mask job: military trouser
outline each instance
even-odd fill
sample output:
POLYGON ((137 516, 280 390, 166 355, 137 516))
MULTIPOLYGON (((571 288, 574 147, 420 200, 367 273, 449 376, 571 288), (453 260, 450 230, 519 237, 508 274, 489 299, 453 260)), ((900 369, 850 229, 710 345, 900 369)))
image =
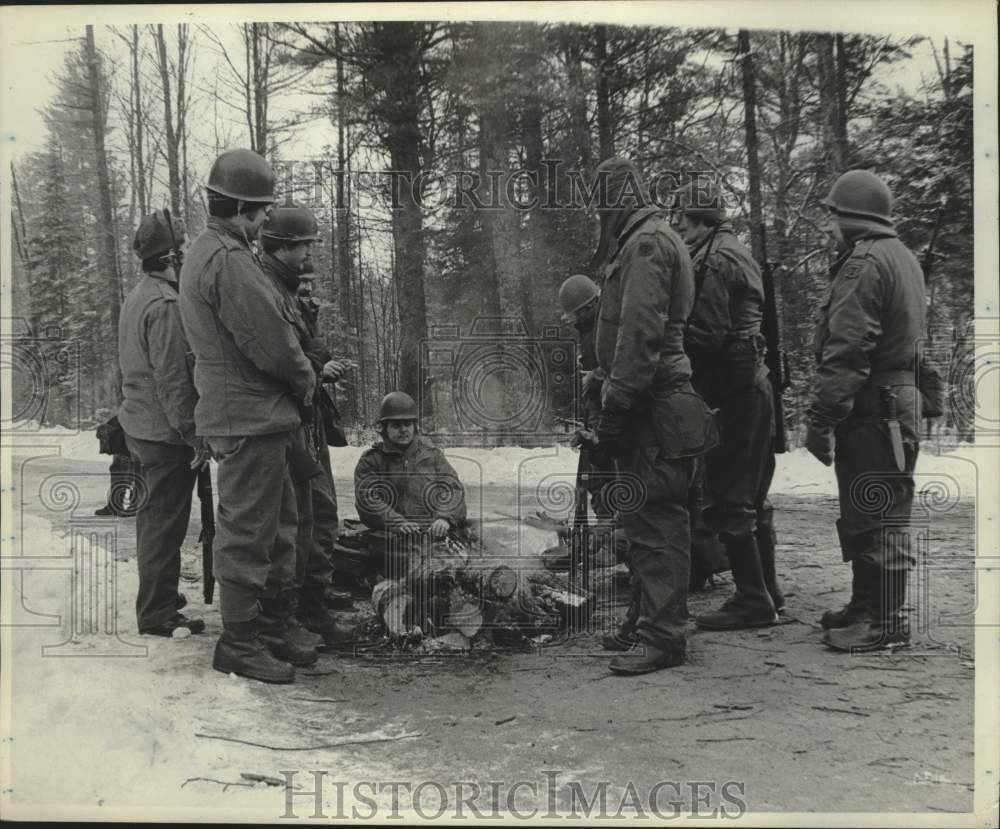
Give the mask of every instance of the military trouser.
POLYGON ((136 473, 141 484, 137 489, 137 557, 139 584, 135 607, 139 631, 159 626, 171 620, 176 612, 181 564, 180 550, 188 530, 193 490, 198 474, 189 467, 194 456, 192 447, 137 439, 126 436, 128 446, 137 463, 136 473))
POLYGON ((719 533, 735 536, 748 535, 755 530, 759 513, 770 507, 767 497, 775 469, 772 428, 773 418, 773 402, 771 386, 766 377, 755 385, 722 400, 708 402, 720 410, 721 434, 720 443, 706 455, 703 517, 707 526, 719 533))
POLYGON ((135 492, 135 481, 138 474, 137 465, 128 454, 115 454, 109 467, 110 485, 106 503, 117 511, 121 512, 127 510, 126 502, 131 498, 131 507, 134 508, 139 495, 135 492))
POLYGON ((294 586, 296 557, 297 512, 295 490, 289 467, 289 452, 292 445, 292 432, 266 435, 210 437, 208 441, 218 463, 218 489, 219 499, 214 554, 215 577, 220 587, 221 614, 224 622, 237 623, 249 621, 258 617, 258 597, 275 595, 294 586))
POLYGON ((644 499, 637 509, 622 508, 622 522, 630 547, 630 557, 634 576, 638 582, 639 606, 637 633, 639 639, 663 650, 683 653, 686 648, 687 599, 689 586, 691 532, 689 510, 690 490, 700 461, 696 458, 667 459, 658 445, 627 451, 620 468, 644 483, 644 499))
POLYGON ((840 512, 837 528, 844 561, 860 560, 865 564, 882 571, 907 570, 914 561, 907 531, 914 495, 915 484, 913 475, 920 446, 915 436, 907 430, 903 431, 904 470, 898 471, 887 424, 878 418, 850 416, 836 427, 835 469, 838 483, 840 512))

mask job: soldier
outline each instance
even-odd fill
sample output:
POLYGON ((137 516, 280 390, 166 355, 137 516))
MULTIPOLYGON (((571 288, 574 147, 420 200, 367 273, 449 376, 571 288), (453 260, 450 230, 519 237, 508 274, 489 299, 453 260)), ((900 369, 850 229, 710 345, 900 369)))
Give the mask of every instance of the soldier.
POLYGON ((204 631, 204 621, 186 617, 178 611, 185 603, 178 592, 181 563, 180 549, 187 532, 197 470, 207 459, 207 452, 195 434, 194 410, 197 398, 190 371, 189 351, 178 306, 177 272, 184 232, 180 224, 159 210, 142 219, 132 245, 145 273, 123 302, 119 327, 119 351, 123 398, 118 415, 130 453, 138 460, 141 485, 137 518, 137 557, 139 580, 136 608, 139 633, 170 637, 178 627, 197 633, 204 631))
POLYGON ((706 503, 701 515, 707 528, 719 534, 732 570, 736 591, 719 609, 696 617, 698 627, 726 630, 767 626, 778 622, 776 612, 785 602, 776 582, 773 510, 767 498, 775 467, 773 444, 774 411, 771 386, 764 360, 766 346, 761 330, 764 302, 764 287, 760 268, 734 234, 716 187, 695 188, 694 182, 676 193, 683 212, 681 234, 691 253, 695 274, 695 301, 685 334, 685 349, 691 361, 693 386, 720 415, 721 441, 705 458, 703 497, 706 503))
POLYGON ((313 664, 318 653, 293 641, 289 627, 294 592, 297 509, 290 467, 304 415, 308 418, 315 381, 314 371, 300 346, 281 299, 252 250, 250 240, 257 235, 274 201, 274 174, 261 155, 239 148, 224 153, 215 160, 206 185, 210 218, 206 229, 192 244, 182 271, 180 304, 183 321, 195 358, 195 385, 200 396, 194 413, 198 434, 206 438, 218 462, 219 501, 215 545, 215 574, 219 584, 224 631, 216 646, 213 668, 268 682, 293 682, 295 665, 313 664))
POLYGON ((839 491, 840 515, 837 526, 844 561, 851 561, 853 576, 852 598, 846 607, 822 615, 823 642, 836 650, 861 652, 909 644, 909 630, 903 609, 908 571, 913 562, 904 536, 915 494, 913 473, 919 448, 920 396, 916 387, 916 348, 926 335, 924 279, 916 258, 898 239, 891 216, 892 198, 886 183, 870 172, 855 169, 839 177, 823 203, 829 212, 829 229, 841 252, 831 270, 833 278, 821 310, 815 338, 817 368, 808 415, 807 449, 826 466, 834 462, 839 491), (871 510, 869 493, 877 490, 881 510, 871 510))
POLYGON ((670 227, 663 212, 651 204, 635 165, 623 158, 611 158, 598 167, 606 200, 599 208, 602 237, 595 261, 604 265, 595 341, 598 362, 604 373, 596 447, 610 457, 618 457, 622 474, 642 485, 635 504, 621 510, 633 571, 639 583, 640 611, 637 626, 638 645, 610 662, 609 668, 616 673, 638 674, 679 665, 685 660, 687 608, 690 567, 690 523, 688 503, 701 455, 713 446, 716 439, 712 413, 690 385, 691 366, 683 350, 684 325, 693 304, 693 278, 690 258, 680 238, 670 227))
POLYGON ((356 507, 360 518, 369 528, 412 537, 428 531, 433 538, 442 539, 450 532, 469 537, 464 489, 456 473, 440 449, 418 433, 417 406, 412 396, 395 390, 384 397, 380 406, 379 423, 382 440, 376 443, 361 456, 355 470, 356 507))
MULTIPOLYGON (((319 463, 318 474, 295 484, 299 523, 296 545, 296 589, 292 619, 322 638, 313 644, 335 645, 338 638, 334 619, 326 603, 327 590, 332 588, 332 553, 337 531, 335 500, 331 519, 329 504, 333 497, 328 448, 322 419, 319 415, 319 385, 310 397, 315 417, 303 439, 319 463), (318 500, 322 511, 318 521, 314 507, 318 500)), ((318 237, 317 223, 311 211, 304 207, 286 205, 273 210, 261 230, 261 243, 264 253, 262 264, 282 298, 286 316, 294 327, 301 347, 312 365, 318 379, 322 379, 331 355, 305 318, 298 294, 302 276, 312 270, 311 245, 318 237)))

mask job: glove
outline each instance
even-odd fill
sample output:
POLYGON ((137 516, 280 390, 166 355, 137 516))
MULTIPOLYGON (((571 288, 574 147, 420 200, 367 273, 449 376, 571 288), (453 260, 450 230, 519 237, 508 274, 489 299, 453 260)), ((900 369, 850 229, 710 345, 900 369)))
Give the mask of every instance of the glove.
POLYGON ((596 444, 596 436, 593 430, 580 428, 576 430, 570 441, 571 448, 583 448, 592 449, 596 444))
POLYGON ((822 463, 826 466, 831 466, 833 462, 834 441, 833 424, 824 423, 815 419, 811 419, 808 424, 805 445, 808 451, 822 463))
POLYGON ((599 417, 596 433, 598 446, 608 455, 613 456, 621 453, 624 448, 624 413, 613 410, 604 410, 599 417))
POLYGON ((212 456, 211 452, 204 438, 195 438, 195 444, 193 445, 194 455, 190 465, 190 470, 200 470, 203 465, 209 461, 212 456))
POLYGON ((433 537, 438 539, 443 538, 446 536, 450 528, 449 522, 443 518, 437 518, 431 525, 430 530, 433 537))

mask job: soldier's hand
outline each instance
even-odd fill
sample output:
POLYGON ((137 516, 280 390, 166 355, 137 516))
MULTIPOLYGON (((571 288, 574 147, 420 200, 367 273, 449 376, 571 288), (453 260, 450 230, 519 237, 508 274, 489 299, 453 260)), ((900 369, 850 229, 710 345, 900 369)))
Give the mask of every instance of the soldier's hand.
POLYGON ((593 430, 581 428, 576 430, 570 442, 571 448, 584 448, 591 449, 596 445, 597 439, 593 430))
POLYGON ((198 438, 194 448, 194 456, 190 466, 190 470, 200 470, 212 457, 211 452, 207 444, 203 438, 198 438))
POLYGON ((417 534, 421 531, 419 525, 414 522, 408 520, 404 520, 395 526, 393 529, 400 534, 408 536, 417 534))
POLYGON ((831 466, 834 459, 834 438, 832 426, 811 421, 807 427, 805 446, 810 453, 826 466, 831 466))
POLYGON ((444 538, 447 534, 450 528, 449 522, 443 518, 437 518, 432 524, 430 529, 433 537, 439 539, 444 538))
POLYGON ((341 378, 345 372, 345 368, 339 360, 330 360, 323 366, 322 373, 322 378, 324 381, 335 382, 341 378))
POLYGON ((623 448, 624 432, 624 414, 613 410, 606 410, 601 412, 598 422, 596 433, 598 446, 608 455, 613 457, 621 452, 623 448))

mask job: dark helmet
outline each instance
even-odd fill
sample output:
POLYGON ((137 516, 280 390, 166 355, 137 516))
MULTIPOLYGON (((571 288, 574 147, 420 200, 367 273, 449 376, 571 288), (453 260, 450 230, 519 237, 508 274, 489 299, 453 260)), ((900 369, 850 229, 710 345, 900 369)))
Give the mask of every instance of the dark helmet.
POLYGON ((133 248, 139 259, 144 261, 148 259, 166 254, 172 249, 179 249, 186 239, 183 223, 171 216, 169 225, 166 212, 162 210, 158 210, 143 217, 134 237, 133 248), (171 224, 174 230, 171 234, 171 224))
POLYGON ((318 228, 316 220, 311 210, 306 207, 289 204, 277 207, 272 211, 262 227, 261 232, 262 237, 280 241, 300 242, 305 241, 314 241, 318 239, 318 228))
POLYGON ((394 391, 387 394, 381 402, 379 413, 379 423, 389 420, 418 420, 417 404, 412 397, 404 392, 394 391))
POLYGON ((563 320, 569 322, 573 320, 575 313, 598 297, 600 292, 595 282, 585 275, 581 274, 574 274, 565 280, 560 287, 558 298, 563 311, 563 320))
POLYGON ((892 196, 888 187, 881 178, 866 170, 851 170, 841 175, 833 185, 827 197, 821 203, 847 218, 869 219, 887 225, 892 225, 892 196))
POLYGON ((247 149, 233 149, 221 154, 215 161, 211 169, 206 188, 223 196, 240 201, 270 203, 274 201, 275 176, 269 163, 261 156, 247 149))
POLYGON ((690 182, 685 186, 673 191, 674 201, 674 207, 683 210, 684 215, 696 220, 718 223, 725 219, 725 209, 721 193, 715 182, 709 179, 690 182))

